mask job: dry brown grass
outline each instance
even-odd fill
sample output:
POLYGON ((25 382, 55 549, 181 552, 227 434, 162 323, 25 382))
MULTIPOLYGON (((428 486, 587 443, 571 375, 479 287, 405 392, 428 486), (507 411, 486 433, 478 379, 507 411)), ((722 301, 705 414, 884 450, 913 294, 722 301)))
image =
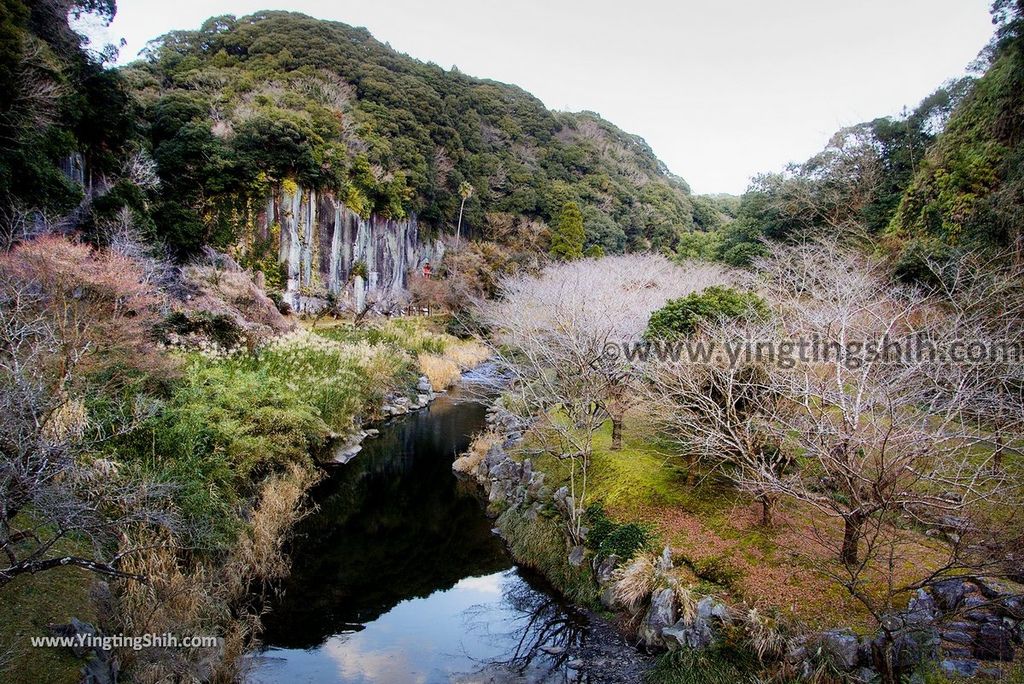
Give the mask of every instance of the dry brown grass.
POLYGON ((656 558, 649 554, 641 554, 636 557, 625 566, 615 571, 614 597, 617 602, 623 605, 632 613, 638 613, 654 590, 656 582, 656 558))
POLYGON ((423 352, 417 355, 421 370, 428 378, 435 390, 441 390, 449 388, 461 379, 461 371, 475 367, 490 357, 490 351, 484 344, 471 340, 458 340, 447 342, 441 355, 423 352))
POLYGON ((675 589, 675 596, 678 608, 680 618, 688 624, 692 623, 697 615, 697 603, 699 598, 696 592, 692 588, 678 584, 675 589))
POLYGON ((452 386, 461 378, 460 368, 454 361, 438 355, 429 353, 419 353, 418 360, 421 371, 429 379, 432 386, 435 390, 442 390, 452 386))
POLYGON ((313 471, 297 464, 291 464, 287 472, 271 477, 263 484, 258 504, 252 512, 249 526, 240 536, 222 572, 228 583, 227 587, 231 598, 244 596, 253 580, 278 578, 285 575, 289 568, 288 560, 283 553, 283 546, 292 527, 300 516, 300 504, 305 492, 318 477, 313 471))
POLYGON ((302 514, 301 503, 304 493, 318 476, 312 471, 293 464, 288 471, 268 478, 262 485, 257 505, 252 510, 249 524, 223 561, 216 564, 198 561, 178 551, 175 540, 165 537, 147 540, 143 551, 125 559, 124 571, 148 576, 149 582, 120 582, 115 585, 110 619, 121 633, 132 635, 170 632, 179 635, 216 635, 223 638, 222 648, 120 650, 118 656, 132 680, 146 684, 169 681, 237 681, 241 674, 242 656, 260 630, 260 615, 246 604, 252 583, 281 577, 290 567, 282 549, 288 532, 302 514))
POLYGON ((741 612, 740 619, 750 639, 751 644, 760 659, 770 656, 778 656, 783 654, 786 646, 786 638, 776 619, 754 607, 741 612))
POLYGON ((496 444, 501 441, 501 436, 493 431, 489 430, 477 434, 474 438, 467 452, 455 460, 452 467, 458 472, 469 473, 475 470, 485 457, 490 449, 496 444))
POLYGON ((459 368, 464 370, 476 367, 488 359, 491 355, 489 348, 483 344, 473 340, 460 340, 460 341, 448 344, 445 349, 444 354, 445 358, 455 363, 459 368))

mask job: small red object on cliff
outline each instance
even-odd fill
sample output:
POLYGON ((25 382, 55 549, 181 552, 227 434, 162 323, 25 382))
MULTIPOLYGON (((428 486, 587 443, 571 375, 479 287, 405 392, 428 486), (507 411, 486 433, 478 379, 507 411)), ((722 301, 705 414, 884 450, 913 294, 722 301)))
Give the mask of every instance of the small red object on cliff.
POLYGON ((423 277, 429 279, 431 276, 431 267, 429 262, 425 262, 423 268, 423 277))

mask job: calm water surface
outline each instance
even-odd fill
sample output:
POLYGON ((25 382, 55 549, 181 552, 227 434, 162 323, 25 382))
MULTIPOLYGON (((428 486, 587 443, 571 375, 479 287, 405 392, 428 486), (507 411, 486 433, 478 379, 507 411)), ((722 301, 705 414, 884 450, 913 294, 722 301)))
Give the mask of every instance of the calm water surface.
POLYGON ((586 635, 586 619, 555 596, 543 580, 516 567, 484 514, 478 491, 452 474, 451 461, 468 447, 471 435, 484 426, 485 407, 467 394, 439 397, 430 407, 387 424, 349 464, 340 467, 312 493, 319 510, 299 525, 291 554, 294 569, 265 617, 264 650, 253 658, 250 682, 436 683, 441 682, 567 682, 579 680, 569 655, 586 635))

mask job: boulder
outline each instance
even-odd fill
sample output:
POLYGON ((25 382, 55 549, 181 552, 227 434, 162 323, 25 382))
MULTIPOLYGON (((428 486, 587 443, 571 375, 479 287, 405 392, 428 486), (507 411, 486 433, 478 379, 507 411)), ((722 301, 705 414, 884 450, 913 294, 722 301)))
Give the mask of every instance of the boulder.
POLYGON ((821 633, 822 646, 834 659, 837 666, 844 671, 848 671, 854 668, 858 661, 858 638, 849 630, 832 630, 821 633))
MULTIPOLYGON (((53 635, 63 637, 79 637, 81 636, 94 638, 98 636, 98 630, 91 624, 72 617, 70 623, 66 624, 52 624, 48 625, 48 629, 53 635)), ((91 646, 81 645, 75 644, 69 647, 73 655, 78 658, 84 657, 94 650, 91 646)))
POLYGON ((508 458, 506 453, 499 445, 493 445, 487 452, 484 458, 484 463, 486 466, 488 472, 496 467, 500 463, 508 458))
POLYGON ((643 643, 649 647, 663 646, 662 633, 665 628, 673 626, 676 622, 675 591, 671 588, 664 588, 653 591, 650 606, 641 623, 638 634, 643 643))
POLYGON ((602 585, 611 582, 614 576, 614 571, 619 561, 619 557, 615 554, 611 554, 600 561, 595 569, 595 576, 598 583, 602 585))
POLYGON ((585 556, 585 551, 583 546, 579 545, 573 547, 568 557, 568 563, 574 567, 582 566, 585 556))
POLYGON ((979 665, 976 661, 964 660, 943 659, 940 664, 941 669, 944 674, 949 677, 971 677, 977 672, 979 665))
POLYGON ((535 500, 540 498, 541 490, 544 484, 545 475, 541 472, 534 472, 527 488, 527 495, 529 499, 535 500))
POLYGON ((918 625, 931 624, 938 614, 938 607, 935 601, 931 595, 923 589, 918 589, 914 596, 910 600, 905 614, 905 623, 909 625, 918 625))
POLYGON ((690 624, 680 620, 673 625, 662 630, 662 638, 665 645, 670 651, 681 650, 693 650, 705 648, 713 642, 713 631, 705 621, 699 619, 690 624))
POLYGON ((944 630, 941 633, 941 638, 945 641, 960 644, 972 644, 974 641, 974 637, 970 633, 962 631, 944 630))
POLYGON ((984 624, 979 627, 974 646, 974 654, 976 658, 987 660, 997 660, 1008 661, 1013 660, 1015 648, 1013 643, 1011 631, 1001 624, 984 624))
POLYGON ((706 622, 716 619, 724 623, 729 622, 729 613, 726 604, 712 596, 705 596, 699 600, 696 607, 698 620, 706 622))
POLYGON ((938 655, 940 642, 937 633, 934 629, 921 629, 907 632, 899 635, 894 639, 893 648, 893 655, 894 663, 900 668, 907 671, 916 669, 923 662, 932 660, 938 655))
POLYGON ((602 605, 609 610, 617 610, 620 606, 616 596, 614 584, 610 583, 602 589, 599 597, 602 605))
POLYGON ((552 498, 557 509, 568 515, 574 508, 574 501, 573 497, 569 495, 569 491, 567 486, 563 486, 554 493, 552 498))
POLYGON ((427 376, 420 376, 417 383, 416 388, 417 392, 424 394, 432 394, 433 390, 430 380, 427 376))
POLYGON ((663 550, 657 562, 657 566, 656 567, 659 572, 666 573, 673 569, 673 564, 671 552, 670 548, 667 545, 663 550))
POLYGON ((787 643, 784 658, 785 662, 792 664, 804 662, 808 658, 807 637, 803 635, 797 635, 787 643))
POLYGON ((953 611, 957 609, 963 599, 966 592, 965 581, 956 578, 941 581, 935 584, 933 588, 933 595, 942 609, 946 611, 953 611))

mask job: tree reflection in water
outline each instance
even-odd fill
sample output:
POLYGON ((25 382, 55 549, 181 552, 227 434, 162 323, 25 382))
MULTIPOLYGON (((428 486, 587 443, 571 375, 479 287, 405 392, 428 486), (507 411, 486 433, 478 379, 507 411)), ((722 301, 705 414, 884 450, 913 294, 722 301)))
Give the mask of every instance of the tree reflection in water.
POLYGON ((572 664, 578 656, 587 632, 587 619, 582 613, 553 595, 553 589, 541 590, 535 585, 542 584, 541 580, 523 575, 525 571, 521 569, 516 573, 507 574, 502 589, 502 611, 513 615, 497 621, 490 613, 495 606, 477 605, 465 611, 466 629, 493 643, 510 647, 502 657, 481 661, 481 667, 466 677, 454 680, 463 682, 490 681, 550 682, 584 682, 572 664), (497 630, 506 625, 508 630, 497 630))

